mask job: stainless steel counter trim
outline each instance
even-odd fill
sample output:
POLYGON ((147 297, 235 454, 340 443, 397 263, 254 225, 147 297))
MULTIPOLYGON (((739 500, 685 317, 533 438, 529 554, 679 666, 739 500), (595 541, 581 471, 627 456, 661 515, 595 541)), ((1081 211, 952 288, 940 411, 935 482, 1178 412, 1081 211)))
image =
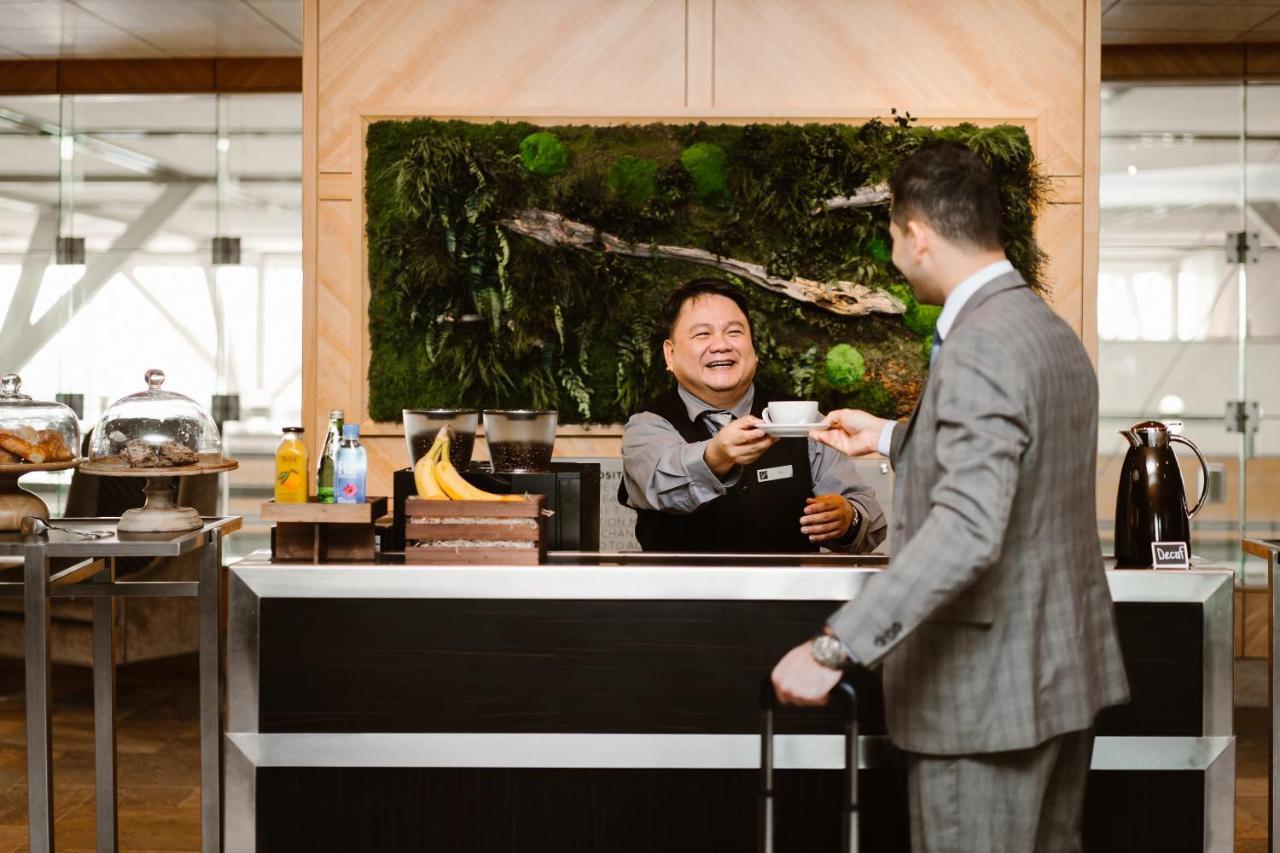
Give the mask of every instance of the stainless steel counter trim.
MULTIPOLYGON (((268 734, 230 732, 226 738, 253 767, 458 767, 693 769, 759 769, 759 736, 748 734, 420 733, 376 734, 372 733, 268 734)), ((1192 738, 1166 737, 1149 738, 1099 737, 1095 743, 1092 765, 1094 770, 1205 771, 1224 757, 1233 758, 1233 737, 1192 738)), ((843 735, 777 735, 775 753, 776 766, 781 769, 842 769, 843 735)), ((865 736, 860 739, 860 768, 881 768, 902 766, 902 755, 885 736, 865 736)))
POLYGON ((1234 573, 1224 575, 1220 573, 1216 576, 1217 584, 1203 601, 1202 608, 1203 631, 1202 638, 1202 734, 1206 736, 1231 735, 1234 729, 1234 573))
MULTIPOLYGON (((871 573, 880 569, 734 566, 713 567, 661 566, 469 566, 465 567, 353 565, 299 566, 273 565, 255 560, 252 555, 231 568, 258 597, 389 599, 394 598, 522 599, 765 600, 847 600, 859 591, 871 573)), ((1107 572, 1113 600, 1120 602, 1181 602, 1204 603, 1225 588, 1229 593, 1233 575, 1230 569, 1202 571, 1107 572)))
MULTIPOLYGON (((203 545, 213 530, 220 530, 224 537, 242 528, 242 518, 234 516, 221 517, 205 517, 203 526, 197 530, 168 533, 144 533, 126 534, 123 540, 114 535, 104 539, 88 540, 76 535, 55 529, 40 537, 27 537, 11 532, 0 533, 0 555, 22 555, 28 546, 36 545, 43 546, 49 557, 95 557, 107 552, 115 556, 177 556, 192 552, 203 545)), ((119 518, 57 518, 58 523, 86 529, 115 529, 119 518)))
POLYGON ((223 747, 225 789, 223 819, 223 834, 224 850, 228 853, 256 850, 256 767, 229 736, 224 736, 223 747))
POLYGON ((236 571, 228 572, 227 668, 226 673, 228 704, 227 727, 229 731, 246 732, 257 732, 259 721, 259 598, 236 571))
POLYGON ((1269 750, 1268 811, 1268 822, 1269 850, 1273 853, 1280 853, 1280 796, 1276 796, 1280 788, 1280 749, 1276 748, 1277 738, 1280 738, 1280 680, 1277 676, 1276 667, 1280 657, 1280 594, 1276 594, 1280 587, 1280 540, 1270 539, 1246 538, 1241 542, 1242 550, 1251 555, 1268 559, 1268 589, 1270 613, 1270 644, 1268 668, 1271 746, 1269 750))
POLYGON ((857 593, 872 570, 792 568, 586 567, 508 567, 362 566, 252 567, 239 564, 233 570, 260 597, 383 599, 390 598, 624 600, 847 600, 857 593))
POLYGON ((1234 570, 1224 567, 1215 567, 1187 570, 1109 570, 1106 574, 1113 601, 1166 603, 1172 601, 1197 602, 1203 603, 1224 588, 1233 589, 1234 570))
POLYGON ((1228 749, 1206 769, 1204 783, 1205 787, 1204 804, 1204 850, 1208 853, 1234 853, 1235 807, 1235 740, 1231 737, 1231 743, 1228 749))

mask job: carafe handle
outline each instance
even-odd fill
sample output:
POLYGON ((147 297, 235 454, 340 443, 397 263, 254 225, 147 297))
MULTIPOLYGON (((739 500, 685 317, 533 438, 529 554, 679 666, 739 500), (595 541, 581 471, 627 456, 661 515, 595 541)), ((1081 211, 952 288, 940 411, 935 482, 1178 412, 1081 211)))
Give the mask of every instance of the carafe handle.
POLYGON ((1180 435, 1170 434, 1170 441, 1185 444, 1193 450, 1202 467, 1202 485, 1200 497, 1195 506, 1187 512, 1188 518, 1193 518, 1203 505, 1208 495, 1209 483, 1209 473, 1206 461, 1196 445, 1190 440, 1180 435))

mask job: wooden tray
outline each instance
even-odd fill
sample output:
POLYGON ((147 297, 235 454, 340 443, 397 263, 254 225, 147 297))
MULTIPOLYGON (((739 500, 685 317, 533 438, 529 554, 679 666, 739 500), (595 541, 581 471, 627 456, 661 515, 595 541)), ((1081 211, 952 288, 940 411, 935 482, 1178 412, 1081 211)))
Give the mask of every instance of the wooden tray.
POLYGON ((64 460, 60 462, 0 464, 0 475, 11 474, 21 475, 29 472, 66 470, 75 467, 83 462, 83 457, 77 457, 71 460, 64 460))
POLYGON ((523 517, 530 518, 540 518, 545 496, 541 495, 525 495, 523 501, 489 501, 467 500, 427 499, 416 497, 410 497, 406 500, 405 515, 410 520, 415 517, 471 518, 480 517, 515 518, 523 517))
POLYGON ((207 463, 191 466, 169 467, 135 467, 108 465, 92 462, 83 462, 79 469, 84 473, 105 476, 147 477, 188 476, 200 474, 219 473, 238 469, 238 460, 224 457, 221 463, 207 463))
POLYGON ((477 501, 410 498, 406 501, 405 558, 407 563, 445 565, 476 564, 538 565, 545 557, 544 517, 542 509, 545 498, 541 495, 528 495, 521 501, 477 501), (529 542, 532 547, 491 547, 484 543, 500 542, 529 542), (469 543, 464 545, 450 544, 461 540, 469 543))
POLYGON ((363 504, 336 503, 330 504, 320 503, 313 497, 305 503, 278 503, 273 500, 263 502, 261 509, 261 520, 284 523, 339 524, 372 524, 386 514, 388 498, 384 497, 368 497, 363 504))
POLYGON ((513 549, 509 548, 476 548, 458 549, 410 544, 405 547, 405 564, 458 565, 539 565, 544 557, 540 548, 513 549))

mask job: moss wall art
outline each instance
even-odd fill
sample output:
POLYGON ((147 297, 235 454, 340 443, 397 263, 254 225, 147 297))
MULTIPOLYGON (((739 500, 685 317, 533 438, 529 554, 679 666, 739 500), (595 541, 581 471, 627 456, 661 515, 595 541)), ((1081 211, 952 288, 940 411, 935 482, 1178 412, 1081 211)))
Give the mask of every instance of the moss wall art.
POLYGON ((717 275, 738 283, 748 297, 760 368, 758 381, 829 408, 854 405, 884 416, 904 416, 919 395, 937 309, 919 305, 890 261, 886 181, 899 161, 929 139, 958 139, 991 164, 1001 184, 1006 252, 1028 281, 1041 287, 1045 259, 1033 236, 1034 214, 1047 188, 1023 129, 1015 126, 926 128, 897 116, 864 124, 670 124, 542 127, 524 122, 477 123, 423 119, 373 123, 367 133, 366 197, 370 287, 370 414, 377 420, 398 420, 402 407, 530 407, 559 409, 561 423, 618 423, 672 382, 661 357, 661 304, 670 291, 691 277, 717 275))

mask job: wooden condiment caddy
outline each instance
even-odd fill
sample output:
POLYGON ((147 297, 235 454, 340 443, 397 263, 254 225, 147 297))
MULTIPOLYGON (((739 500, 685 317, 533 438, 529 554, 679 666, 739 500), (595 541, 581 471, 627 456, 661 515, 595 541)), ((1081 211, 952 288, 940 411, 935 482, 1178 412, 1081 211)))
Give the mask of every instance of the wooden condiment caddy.
POLYGON ((406 502, 405 563, 446 565, 471 564, 535 565, 545 560, 545 541, 543 507, 544 495, 527 495, 520 501, 454 500, 431 500, 411 496, 406 502))
POLYGON ((270 501, 263 502, 261 516, 264 521, 275 522, 272 534, 272 559, 279 561, 307 561, 315 563, 346 562, 372 562, 375 558, 375 524, 387 511, 387 497, 369 497, 363 504, 319 503, 313 497, 307 503, 278 503, 270 501))

